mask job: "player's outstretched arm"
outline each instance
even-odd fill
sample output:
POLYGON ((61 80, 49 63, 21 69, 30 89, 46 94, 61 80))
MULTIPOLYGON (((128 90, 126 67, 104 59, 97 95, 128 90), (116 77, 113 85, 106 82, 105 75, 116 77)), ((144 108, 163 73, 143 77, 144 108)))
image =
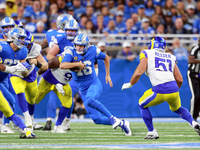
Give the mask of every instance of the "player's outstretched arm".
POLYGON ((51 60, 53 58, 59 53, 60 49, 58 45, 56 44, 54 44, 50 49, 48 53, 47 54, 46 58, 48 59, 46 60, 51 60))
POLYGON ((137 83, 141 76, 146 70, 147 68, 147 64, 148 58, 142 58, 139 65, 138 66, 135 71, 131 78, 130 83, 124 83, 122 87, 122 90, 125 89, 131 88, 135 83, 137 83))
POLYGON ((177 65, 175 63, 174 72, 174 77, 176 81, 179 88, 181 87, 183 82, 183 78, 177 65))
POLYGON ((84 69, 86 65, 80 61, 78 62, 64 62, 60 64, 60 69, 69 69, 76 68, 76 67, 80 69, 81 70, 83 70, 84 69))
POLYGON ((108 56, 107 53, 104 61, 105 62, 106 74, 106 84, 109 83, 110 87, 113 87, 113 85, 112 81, 110 77, 110 61, 108 56))

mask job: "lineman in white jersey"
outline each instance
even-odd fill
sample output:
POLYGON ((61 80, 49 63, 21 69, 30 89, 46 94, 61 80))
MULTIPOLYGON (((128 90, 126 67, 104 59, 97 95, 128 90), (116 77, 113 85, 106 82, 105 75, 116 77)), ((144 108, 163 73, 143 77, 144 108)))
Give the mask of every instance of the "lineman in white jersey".
POLYGON ((152 116, 148 108, 149 107, 157 105, 166 101, 170 105, 170 110, 176 113, 183 119, 189 122, 189 123, 200 136, 200 125, 196 122, 194 120, 188 111, 188 110, 181 106, 181 102, 179 94, 179 89, 181 86, 183 81, 182 76, 176 63, 176 57, 168 53, 165 53, 166 43, 164 39, 160 37, 154 37, 150 42, 149 50, 145 50, 140 53, 140 63, 134 73, 129 83, 123 84, 122 89, 127 89, 132 87, 139 79, 142 74, 146 71, 146 73, 149 77, 153 87, 145 92, 143 96, 139 100, 139 106, 141 114, 146 125, 148 129, 148 133, 144 139, 158 139, 159 137, 156 130, 153 126, 152 120, 152 116))

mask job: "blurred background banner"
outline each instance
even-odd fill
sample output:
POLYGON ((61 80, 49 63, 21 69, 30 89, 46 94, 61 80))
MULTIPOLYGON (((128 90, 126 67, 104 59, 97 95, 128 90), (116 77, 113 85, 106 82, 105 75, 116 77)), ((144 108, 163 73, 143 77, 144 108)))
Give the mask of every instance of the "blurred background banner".
MULTIPOLYGON (((140 61, 137 59, 131 62, 126 60, 111 59, 111 77, 113 84, 112 88, 107 84, 105 82, 105 69, 103 61, 98 61, 99 72, 98 76, 103 86, 103 91, 99 99, 111 113, 117 117, 122 118, 140 118, 141 116, 138 105, 139 98, 142 96, 145 91, 152 87, 152 86, 147 76, 143 74, 138 82, 130 89, 125 90, 121 91, 121 86, 122 88, 123 83, 129 82, 132 75, 140 61)), ((177 63, 180 70, 184 80, 182 86, 180 89, 180 94, 182 106, 187 108, 189 110, 190 105, 191 93, 188 85, 187 76, 188 62, 185 60, 181 60, 177 63)), ((152 108, 150 107, 151 112, 153 117, 178 117, 176 113, 171 112, 167 103, 165 102, 152 108)), ((49 95, 48 93, 45 98, 36 106, 35 114, 35 118, 46 118, 46 114, 47 102, 49 95)), ((16 114, 22 114, 21 110, 17 104, 16 109, 16 114)), ((85 118, 89 117, 86 113, 85 118)), ((59 106, 59 102, 57 102, 57 106, 59 106)))

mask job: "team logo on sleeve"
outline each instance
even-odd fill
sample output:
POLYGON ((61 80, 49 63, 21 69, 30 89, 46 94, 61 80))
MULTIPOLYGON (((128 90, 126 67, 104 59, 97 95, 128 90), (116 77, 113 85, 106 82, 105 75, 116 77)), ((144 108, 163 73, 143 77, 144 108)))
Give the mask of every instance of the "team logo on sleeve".
POLYGON ((75 55, 74 60, 78 60, 78 57, 76 56, 75 55))

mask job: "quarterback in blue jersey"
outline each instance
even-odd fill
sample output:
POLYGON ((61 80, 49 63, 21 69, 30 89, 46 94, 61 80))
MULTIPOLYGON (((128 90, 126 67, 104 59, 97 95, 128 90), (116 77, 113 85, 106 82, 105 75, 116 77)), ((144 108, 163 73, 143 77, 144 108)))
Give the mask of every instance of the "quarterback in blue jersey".
POLYGON ((26 31, 27 37, 25 38, 25 42, 27 45, 28 50, 28 54, 26 60, 26 65, 29 69, 28 70, 28 75, 25 77, 26 78, 13 75, 10 79, 14 90, 17 95, 16 98, 21 109, 25 118, 25 125, 30 128, 34 127, 33 126, 33 115, 35 107, 35 99, 38 91, 37 84, 37 79, 36 66, 42 70, 46 70, 45 71, 48 69, 48 65, 46 61, 40 53, 41 51, 41 46, 38 44, 34 43, 34 36, 28 31, 26 31), (28 106, 27 104, 28 101, 28 106))
POLYGON ((18 27, 17 27, 10 29, 7 35, 8 37, 7 41, 1 41, 0 44, 0 98, 1 102, 0 105, 0 109, 4 114, 7 118, 13 121, 15 125, 19 126, 23 131, 20 132, 22 133, 21 137, 34 138, 36 137, 24 124, 20 118, 21 117, 16 116, 13 111, 9 105, 7 101, 9 99, 14 99, 14 98, 5 86, 4 81, 7 77, 9 73, 19 75, 25 77, 29 71, 19 62, 24 60, 27 56, 27 49, 24 45, 24 40, 27 36, 25 30, 22 29, 18 27))
POLYGON ((113 85, 110 76, 110 67, 109 58, 106 54, 102 53, 100 49, 97 46, 89 44, 89 39, 87 35, 83 34, 79 34, 75 37, 74 42, 74 48, 72 49, 68 49, 65 54, 64 58, 59 58, 62 59, 62 63, 60 64, 60 68, 63 69, 68 69, 78 67, 77 70, 79 67, 79 72, 72 72, 73 79, 76 81, 79 90, 83 99, 84 104, 86 109, 93 121, 97 124, 112 125, 115 130, 119 125, 125 131, 125 135, 129 136, 132 134, 129 126, 130 126, 129 122, 124 120, 121 121, 115 117, 105 108, 103 104, 98 101, 98 97, 99 97, 102 91, 102 87, 101 83, 96 75, 94 66, 94 62, 98 59, 100 59, 104 60, 106 69, 106 83, 109 83, 112 88, 113 85), (100 112, 106 116, 106 117, 101 116, 100 112))
POLYGON ((150 42, 149 50, 145 50, 140 53, 140 63, 134 73, 129 83, 124 83, 121 90, 130 88, 137 82, 142 74, 146 71, 147 76, 148 75, 153 87, 145 92, 143 96, 139 100, 139 106, 141 114, 146 125, 148 129, 148 133, 144 139, 158 139, 159 137, 156 130, 153 126, 151 113, 148 107, 157 105, 166 101, 169 105, 170 110, 178 114, 181 118, 186 120, 194 129, 200 137, 200 125, 196 122, 194 120, 188 111, 188 110, 181 106, 181 102, 179 94, 179 88, 181 87, 183 80, 182 76, 176 63, 176 57, 168 53, 165 53, 166 43, 164 39, 160 37, 154 37, 150 42))

